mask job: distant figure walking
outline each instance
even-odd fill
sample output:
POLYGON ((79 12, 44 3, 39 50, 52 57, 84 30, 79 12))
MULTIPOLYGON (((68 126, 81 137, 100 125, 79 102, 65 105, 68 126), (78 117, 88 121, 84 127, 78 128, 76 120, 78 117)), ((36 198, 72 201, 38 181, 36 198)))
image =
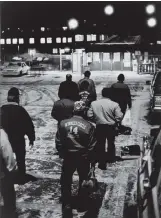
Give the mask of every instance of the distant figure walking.
POLYGON ((79 99, 79 92, 77 82, 76 84, 73 80, 72 82, 72 76, 71 74, 67 74, 66 77, 66 81, 61 82, 59 87, 58 94, 58 95, 60 99, 63 98, 61 97, 65 95, 66 97, 67 98, 74 101, 78 101, 79 99))
POLYGON ((89 83, 88 88, 86 91, 88 91, 90 94, 90 100, 91 102, 96 100, 97 98, 96 90, 94 82, 92 79, 90 79, 91 72, 89 71, 85 71, 84 76, 84 78, 80 80, 79 80, 78 84, 79 92, 85 91, 83 90, 84 88, 84 81, 87 81, 89 83))
POLYGON ((127 108, 127 106, 128 106, 130 110, 132 106, 130 90, 127 84, 124 83, 125 78, 123 74, 119 74, 117 79, 119 80, 111 86, 112 90, 113 100, 118 103, 124 116, 127 108))
POLYGON ((16 158, 19 172, 25 174, 26 170, 25 160, 26 150, 25 138, 24 137, 26 134, 28 137, 30 142, 30 146, 33 146, 35 139, 35 135, 34 126, 32 121, 29 115, 25 109, 21 106, 19 104, 20 99, 19 98, 19 91, 17 88, 13 87, 8 92, 8 103, 2 106, 1 109, 1 123, 2 127, 6 132, 9 138, 13 151, 16 155, 16 158))

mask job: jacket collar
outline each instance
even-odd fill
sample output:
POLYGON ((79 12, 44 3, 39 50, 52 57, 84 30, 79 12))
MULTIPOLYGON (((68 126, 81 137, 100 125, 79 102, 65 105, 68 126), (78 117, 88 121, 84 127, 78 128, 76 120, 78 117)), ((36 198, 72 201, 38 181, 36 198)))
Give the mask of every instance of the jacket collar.
POLYGON ((14 102, 8 102, 4 105, 20 105, 18 103, 14 102))

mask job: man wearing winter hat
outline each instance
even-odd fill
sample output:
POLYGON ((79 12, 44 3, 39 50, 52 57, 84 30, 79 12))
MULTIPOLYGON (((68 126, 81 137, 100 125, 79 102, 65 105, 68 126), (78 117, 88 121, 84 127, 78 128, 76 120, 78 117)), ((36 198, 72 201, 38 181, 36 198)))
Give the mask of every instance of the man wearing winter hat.
POLYGON ((2 127, 6 132, 9 138, 13 151, 16 155, 16 158, 19 172, 24 174, 26 172, 25 157, 26 152, 25 145, 25 140, 24 136, 27 135, 29 139, 30 143, 30 147, 31 145, 32 147, 35 140, 35 135, 34 126, 32 121, 29 115, 25 109, 21 106, 19 104, 20 99, 19 98, 20 94, 18 89, 14 87, 12 87, 8 92, 8 98, 7 96, 8 103, 2 106, 1 109, 1 125, 2 127))
POLYGON ((82 101, 76 101, 74 104, 74 114, 71 118, 61 121, 58 129, 58 133, 56 139, 56 147, 58 151, 60 157, 63 158, 63 162, 61 179, 62 205, 63 212, 67 211, 71 212, 71 191, 72 177, 76 169, 78 171, 79 179, 79 194, 81 189, 81 187, 83 180, 86 180, 90 169, 90 164, 93 160, 93 156, 94 150, 96 144, 95 129, 93 125, 83 118, 84 117, 85 103, 82 101))

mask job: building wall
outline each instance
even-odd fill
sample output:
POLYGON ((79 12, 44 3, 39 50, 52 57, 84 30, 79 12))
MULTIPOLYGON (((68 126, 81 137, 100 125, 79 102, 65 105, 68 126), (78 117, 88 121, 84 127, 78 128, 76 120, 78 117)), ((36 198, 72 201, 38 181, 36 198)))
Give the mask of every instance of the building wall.
MULTIPOLYGON (((91 61, 87 63, 91 71, 96 71, 101 70, 106 71, 131 71, 133 70, 132 59, 132 54, 129 52, 124 53, 122 52, 92 52, 91 57, 91 61)), ((87 55, 87 60, 88 58, 88 53, 87 55)))

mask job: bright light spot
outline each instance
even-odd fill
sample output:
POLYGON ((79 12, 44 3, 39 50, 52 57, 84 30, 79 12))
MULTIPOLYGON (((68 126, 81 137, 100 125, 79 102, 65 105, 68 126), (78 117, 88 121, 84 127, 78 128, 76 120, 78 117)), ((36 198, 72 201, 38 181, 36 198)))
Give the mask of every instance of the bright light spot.
POLYGON ((7 38, 9 39, 6 39, 6 44, 11 44, 11 39, 7 38))
POLYGON ((47 39, 47 43, 52 43, 52 38, 50 37, 48 38, 47 39))
POLYGON ((146 9, 147 14, 153 14, 155 11, 155 6, 153 5, 148 5, 147 4, 146 9))
POLYGON ((61 43, 61 38, 59 37, 56 38, 56 43, 61 43))
POLYGON ((72 37, 69 37, 68 39, 68 43, 72 43, 72 37))
POLYGON ((71 49, 67 47, 63 50, 65 50, 65 52, 69 52, 70 50, 71 49))
POLYGON ((67 27, 65 26, 61 28, 63 28, 63 30, 67 30, 67 27))
POLYGON ((5 44, 5 40, 4 39, 0 39, 0 44, 5 44))
POLYGON ((87 35, 87 41, 92 41, 92 36, 91 35, 87 35))
POLYGON ((107 5, 104 9, 105 14, 108 15, 112 15, 114 13, 114 9, 112 5, 107 5))
POLYGON ((40 41, 41 44, 45 44, 45 38, 41 38, 40 41))
POLYGON ((20 28, 17 29, 20 30, 20 28))
POLYGON ((152 27, 156 26, 157 22, 156 18, 149 18, 147 21, 147 25, 150 27, 152 27))
POLYGON ((10 28, 6 28, 9 30, 10 30, 10 28))
POLYGON ((57 48, 53 48, 52 52, 54 53, 58 53, 58 49, 57 48))
POLYGON ((13 38, 12 40, 13 44, 17 44, 17 38, 13 38))
POLYGON ((29 41, 30 44, 34 44, 35 41, 34 38, 30 38, 29 41))
POLYGON ((96 36, 97 35, 93 34, 90 36, 92 37, 92 41, 96 41, 96 36))
POLYGON ((66 37, 63 37, 62 40, 63 43, 66 43, 67 41, 66 37))
POLYGON ((24 44, 24 39, 23 38, 19 38, 19 44, 24 44))
POLYGON ((34 32, 34 30, 31 31, 34 32))
POLYGON ((45 31, 45 27, 41 27, 41 31, 45 31))
POLYGON ((77 20, 75 18, 71 18, 68 22, 68 25, 69 29, 76 29, 77 28, 79 24, 77 20))
POLYGON ((157 41, 157 44, 161 44, 161 41, 157 41))
POLYGON ((4 33, 4 31, 1 32, 4 33))

